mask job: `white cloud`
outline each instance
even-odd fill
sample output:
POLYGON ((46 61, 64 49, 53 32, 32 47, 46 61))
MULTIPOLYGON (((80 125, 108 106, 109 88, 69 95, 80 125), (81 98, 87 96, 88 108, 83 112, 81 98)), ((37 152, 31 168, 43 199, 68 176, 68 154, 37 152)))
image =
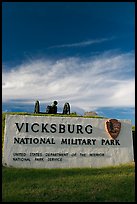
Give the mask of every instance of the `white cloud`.
POLYGON ((100 107, 134 107, 135 103, 135 87, 134 64, 134 54, 130 53, 118 54, 105 53, 92 58, 93 57, 84 59, 78 58, 66 58, 55 61, 56 60, 45 60, 41 59, 25 63, 19 66, 6 71, 3 70, 2 77, 2 96, 3 102, 11 100, 26 100, 33 103, 37 98, 42 103, 48 102, 52 102, 54 100, 58 100, 59 104, 63 104, 67 101, 73 106, 80 108, 82 108, 86 111, 93 110, 100 107))
POLYGON ((63 48, 67 47, 65 48, 70 47, 79 47, 88 46, 94 44, 100 43, 111 40, 115 37, 111 37, 113 38, 107 38, 97 39, 85 41, 80 42, 76 43, 65 44, 59 45, 55 45, 48 48, 63 48))

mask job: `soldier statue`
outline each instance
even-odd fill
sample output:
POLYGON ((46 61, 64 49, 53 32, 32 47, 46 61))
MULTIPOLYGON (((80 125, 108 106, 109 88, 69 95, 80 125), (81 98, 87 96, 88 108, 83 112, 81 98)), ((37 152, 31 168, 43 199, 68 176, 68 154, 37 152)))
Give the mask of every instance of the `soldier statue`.
POLYGON ((49 106, 49 104, 46 109, 46 113, 51 114, 56 114, 57 112, 57 105, 58 103, 59 102, 55 101, 52 103, 53 104, 49 106))

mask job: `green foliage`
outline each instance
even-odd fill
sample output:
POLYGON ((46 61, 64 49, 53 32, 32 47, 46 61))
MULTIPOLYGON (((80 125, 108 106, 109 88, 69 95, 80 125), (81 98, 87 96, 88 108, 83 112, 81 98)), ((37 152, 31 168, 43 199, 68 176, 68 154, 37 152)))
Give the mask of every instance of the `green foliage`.
POLYGON ((135 126, 132 126, 132 131, 135 131, 135 126))
POLYGON ((3 179, 2 186, 2 194, 3 202, 135 202, 135 168, 134 163, 126 165, 121 165, 116 167, 98 168, 85 168, 63 169, 29 169, 11 168, 3 167, 2 170, 3 179))
MULTIPOLYGON (((106 117, 96 115, 97 116, 82 116, 85 118, 97 118, 104 119, 106 117)), ((107 119, 108 118, 106 118, 106 119, 107 119)))

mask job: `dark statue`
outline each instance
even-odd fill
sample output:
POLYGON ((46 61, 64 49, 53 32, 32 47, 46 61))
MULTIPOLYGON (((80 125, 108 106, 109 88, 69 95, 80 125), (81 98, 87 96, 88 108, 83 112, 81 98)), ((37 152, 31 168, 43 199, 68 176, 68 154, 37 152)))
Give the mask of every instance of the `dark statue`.
POLYGON ((63 114, 70 114, 70 106, 68 102, 67 101, 64 105, 63 112, 63 114))
POLYGON ((37 100, 35 103, 34 113, 39 113, 40 111, 39 101, 37 100))
POLYGON ((51 106, 48 105, 46 109, 46 113, 51 114, 56 114, 57 112, 57 106, 58 102, 56 101, 55 100, 51 106))

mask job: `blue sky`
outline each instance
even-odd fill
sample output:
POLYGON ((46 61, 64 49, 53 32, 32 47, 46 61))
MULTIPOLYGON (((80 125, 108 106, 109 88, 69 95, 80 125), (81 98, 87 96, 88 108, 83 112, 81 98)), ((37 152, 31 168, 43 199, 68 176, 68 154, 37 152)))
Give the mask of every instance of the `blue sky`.
POLYGON ((105 116, 109 118, 126 119, 130 119, 134 125, 135 121, 135 3, 131 2, 3 2, 2 5, 2 105, 3 111, 21 111, 33 112, 34 108, 34 104, 37 99, 40 101, 40 110, 45 111, 47 105, 51 104, 53 100, 58 100, 58 111, 62 112, 63 106, 65 102, 69 102, 71 106, 71 112, 76 112, 82 115, 86 111, 96 111, 98 115, 105 116))

